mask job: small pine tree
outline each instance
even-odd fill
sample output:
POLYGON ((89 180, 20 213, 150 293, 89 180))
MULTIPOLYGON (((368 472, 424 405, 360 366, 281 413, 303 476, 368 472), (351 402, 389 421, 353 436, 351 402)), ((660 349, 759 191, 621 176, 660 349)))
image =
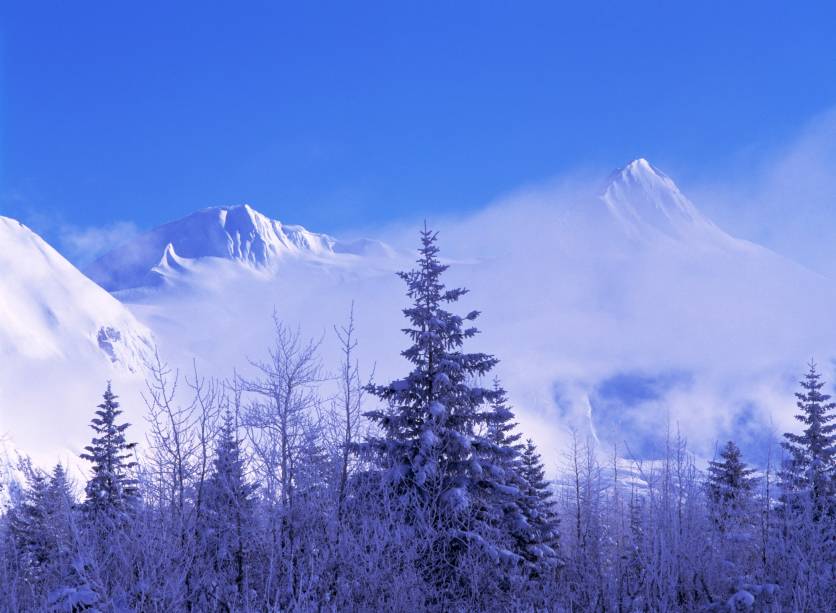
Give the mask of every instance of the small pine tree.
POLYGON ((495 396, 490 403, 490 407, 486 415, 487 429, 485 437, 492 445, 491 451, 499 464, 504 468, 516 470, 518 458, 523 449, 523 445, 519 442, 523 435, 516 431, 518 425, 515 421, 515 414, 508 404, 507 393, 500 384, 499 380, 495 378, 493 389, 495 396))
POLYGON ((834 483, 836 476, 836 423, 832 423, 836 416, 833 412, 836 407, 836 403, 829 402, 831 396, 820 392, 824 385, 814 363, 810 362, 808 373, 800 383, 803 391, 796 393, 797 407, 801 412, 794 417, 805 426, 801 434, 785 433, 782 445, 790 455, 780 475, 784 492, 784 502, 793 508, 802 503, 800 496, 806 497, 812 505, 813 517, 818 520, 823 513, 836 514, 836 493, 834 483))
POLYGON ((532 529, 528 542, 524 543, 525 551, 530 559, 554 564, 558 562, 559 540, 559 520, 549 482, 545 478, 545 469, 533 440, 528 439, 520 459, 519 474, 523 484, 523 496, 521 504, 525 516, 532 529))
POLYGON ((50 559, 51 544, 48 507, 49 483, 47 476, 39 470, 33 468, 27 461, 21 467, 26 479, 26 484, 22 491, 20 500, 11 510, 9 515, 11 532, 18 555, 18 559, 25 578, 35 587, 45 581, 44 573, 50 559))
POLYGON ((758 478, 754 476, 757 470, 749 468, 742 460, 741 451, 733 441, 728 441, 721 452, 721 460, 709 462, 707 485, 707 491, 714 517, 721 530, 725 530, 730 519, 744 516, 758 478))
MULTIPOLYGON (((528 480, 534 467, 530 465, 524 465, 523 458, 526 448, 520 441, 522 434, 516 431, 515 416, 508 403, 506 392, 495 379, 494 388, 497 397, 491 402, 487 417, 486 450, 481 461, 484 468, 494 480, 483 483, 485 496, 489 498, 488 509, 501 510, 502 515, 494 520, 502 531, 512 538, 515 553, 525 560, 530 571, 536 574, 543 570, 542 566, 554 563, 557 553, 547 545, 543 547, 543 526, 538 523, 537 519, 540 500, 528 480)), ((539 478, 542 482, 542 470, 539 478)))
POLYGON ((10 512, 10 528, 25 576, 35 590, 42 590, 60 584, 70 573, 74 551, 71 530, 73 501, 72 494, 64 469, 59 463, 50 477, 25 462, 21 467, 26 477, 26 484, 19 502, 10 512))
POLYGON ((102 401, 91 422, 91 427, 95 433, 90 445, 84 448, 87 453, 81 454, 82 458, 92 463, 93 476, 88 482, 85 490, 86 496, 84 507, 87 512, 94 514, 104 514, 116 517, 134 509, 138 499, 138 482, 131 476, 131 472, 136 466, 136 462, 131 459, 136 443, 127 443, 124 431, 129 427, 129 423, 117 424, 117 419, 122 413, 109 381, 102 401))
POLYGON ((214 598, 226 604, 232 609, 242 606, 247 584, 246 567, 247 545, 247 534, 252 526, 255 508, 254 494, 256 487, 247 482, 241 450, 241 441, 237 438, 235 419, 231 412, 227 410, 218 440, 213 465, 213 471, 206 483, 205 489, 206 501, 206 524, 203 529, 209 554, 214 561, 214 570, 218 577, 214 598))

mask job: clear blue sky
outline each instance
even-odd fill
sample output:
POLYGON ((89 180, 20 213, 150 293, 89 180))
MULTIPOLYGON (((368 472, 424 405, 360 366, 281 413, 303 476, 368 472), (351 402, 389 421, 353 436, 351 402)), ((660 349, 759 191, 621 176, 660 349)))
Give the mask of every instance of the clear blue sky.
POLYGON ((481 206, 493 197, 527 183, 545 180, 575 166, 610 169, 641 155, 688 178, 726 171, 728 160, 743 148, 772 147, 836 101, 836 11, 834 3, 686 2, 471 3, 459 2, 44 2, 4 2, 0 18, 2 59, 0 114, 0 213, 32 218, 35 226, 59 219, 81 225, 100 225, 125 219, 146 228, 209 205, 248 202, 272 216, 321 231, 481 206))

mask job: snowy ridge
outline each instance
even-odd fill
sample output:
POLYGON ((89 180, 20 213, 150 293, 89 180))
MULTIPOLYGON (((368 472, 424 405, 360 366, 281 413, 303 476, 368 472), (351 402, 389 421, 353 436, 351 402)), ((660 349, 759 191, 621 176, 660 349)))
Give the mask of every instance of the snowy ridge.
POLYGON ((343 243, 328 235, 313 233, 298 225, 287 225, 263 215, 248 205, 207 208, 179 220, 158 227, 130 242, 102 256, 85 271, 88 276, 109 291, 113 291, 157 285, 173 274, 188 270, 190 261, 205 258, 220 258, 259 268, 274 268, 287 258, 328 258, 343 254, 360 256, 369 255, 379 257, 388 254, 389 248, 377 241, 363 240, 343 243))
POLYGON ((145 354, 152 345, 150 332, 136 320, 127 308, 87 278, 35 233, 16 220, 0 217, 0 294, 0 356, 35 360, 48 359, 79 360, 91 355, 98 359, 106 359, 118 367, 133 370, 140 368, 145 354))

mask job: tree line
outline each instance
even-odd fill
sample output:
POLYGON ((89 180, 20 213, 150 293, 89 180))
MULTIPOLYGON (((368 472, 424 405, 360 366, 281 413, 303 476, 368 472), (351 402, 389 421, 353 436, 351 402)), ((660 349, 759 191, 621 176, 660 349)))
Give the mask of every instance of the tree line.
POLYGON ((479 312, 457 315, 450 310, 467 290, 445 287, 436 234, 424 228, 416 268, 401 274, 410 303, 405 314, 409 373, 386 384, 363 383, 356 358, 357 340, 352 317, 334 332, 342 350, 337 376, 327 375, 318 356, 319 346, 276 318, 268 358, 252 363, 254 375, 219 381, 203 379, 196 370, 183 378, 155 356, 143 396, 149 425, 146 449, 140 454, 109 383, 90 423, 93 435, 81 458, 90 465, 89 480, 76 485, 59 463, 49 474, 21 458, 18 479, 6 484, 9 501, 0 518, 0 609, 7 611, 740 611, 828 611, 836 604, 836 409, 812 363, 797 395, 799 433, 787 433, 762 470, 748 466, 734 441, 726 443, 704 471, 699 468, 681 433, 668 430, 663 458, 625 461, 616 448, 607 453, 574 431, 557 479, 549 481, 539 449, 519 430, 506 391, 492 373, 498 361, 492 354, 466 352, 479 312), (319 390, 326 379, 336 380, 338 392, 324 401, 319 390), (189 402, 178 401, 181 387, 189 389, 189 402))

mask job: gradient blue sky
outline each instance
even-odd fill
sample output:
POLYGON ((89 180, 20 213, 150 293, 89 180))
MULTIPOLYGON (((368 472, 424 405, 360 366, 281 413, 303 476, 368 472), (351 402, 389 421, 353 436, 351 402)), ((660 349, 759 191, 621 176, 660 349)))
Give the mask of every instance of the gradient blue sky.
POLYGON ((685 183, 714 176, 728 179, 741 152, 776 148, 836 101, 836 3, 704 2, 467 3, 463 2, 236 2, 32 2, 4 3, 0 17, 2 56, 0 123, 0 213, 20 217, 48 236, 58 222, 97 227, 126 219, 146 228, 209 205, 248 202, 273 217, 325 231, 479 207, 503 192, 580 167, 608 170, 644 155, 685 183))

